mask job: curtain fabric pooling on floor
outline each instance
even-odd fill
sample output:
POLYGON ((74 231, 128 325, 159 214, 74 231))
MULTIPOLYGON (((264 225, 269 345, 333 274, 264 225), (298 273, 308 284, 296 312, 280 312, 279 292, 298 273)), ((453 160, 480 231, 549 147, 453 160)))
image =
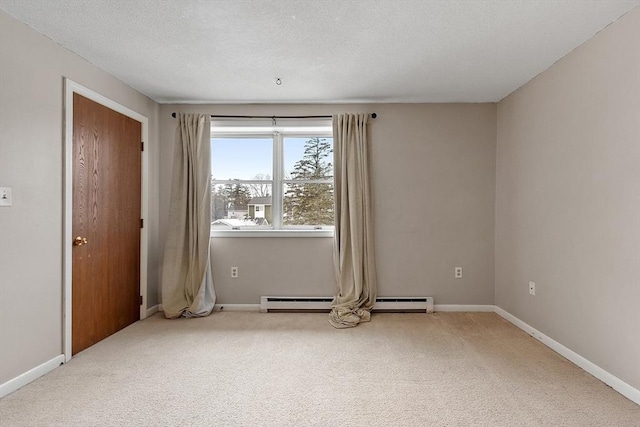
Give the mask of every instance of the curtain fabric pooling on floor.
POLYGON ((356 327, 360 322, 370 321, 370 311, 373 307, 376 297, 376 278, 374 254, 370 180, 369 145, 367 130, 368 114, 339 114, 333 117, 334 148, 335 212, 334 263, 337 290, 329 317, 330 324, 336 328, 356 327))

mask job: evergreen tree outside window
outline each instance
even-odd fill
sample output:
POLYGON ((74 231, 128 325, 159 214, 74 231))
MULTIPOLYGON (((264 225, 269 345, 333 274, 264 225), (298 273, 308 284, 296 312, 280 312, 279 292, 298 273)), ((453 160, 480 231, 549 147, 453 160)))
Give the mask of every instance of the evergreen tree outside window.
POLYGON ((303 144, 303 157, 296 161, 290 171, 284 169, 288 177, 285 181, 284 202, 284 212, 283 221, 285 225, 309 225, 322 226, 333 225, 333 167, 332 163, 333 147, 332 138, 311 137, 313 138, 284 138, 285 161, 287 156, 287 148, 293 144, 299 145, 303 144))

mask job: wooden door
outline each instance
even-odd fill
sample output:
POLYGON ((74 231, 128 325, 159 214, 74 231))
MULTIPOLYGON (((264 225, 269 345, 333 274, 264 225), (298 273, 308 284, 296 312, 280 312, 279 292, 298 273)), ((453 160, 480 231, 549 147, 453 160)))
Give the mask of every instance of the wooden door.
POLYGON ((77 353, 138 320, 140 315, 140 240, 141 216, 141 123, 84 97, 74 93, 73 102, 73 202, 72 227, 74 241, 72 251, 72 355, 77 353))

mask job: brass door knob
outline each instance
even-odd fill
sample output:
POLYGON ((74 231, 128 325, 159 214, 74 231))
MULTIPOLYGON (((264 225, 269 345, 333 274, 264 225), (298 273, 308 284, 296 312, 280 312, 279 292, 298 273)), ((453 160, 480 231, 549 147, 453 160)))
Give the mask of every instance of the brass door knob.
POLYGON ((79 236, 75 238, 73 244, 75 246, 81 246, 88 243, 88 242, 87 238, 86 238, 79 236))

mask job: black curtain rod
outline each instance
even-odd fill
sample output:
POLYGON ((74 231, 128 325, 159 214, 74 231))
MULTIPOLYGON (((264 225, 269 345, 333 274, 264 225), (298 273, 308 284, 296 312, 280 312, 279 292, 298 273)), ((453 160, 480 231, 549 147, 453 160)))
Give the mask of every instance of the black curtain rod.
MULTIPOLYGON (((330 115, 326 116, 249 116, 227 115, 211 115, 210 118, 241 118, 252 119, 256 118, 265 119, 294 119, 323 118, 333 118, 330 115)), ((371 113, 371 116, 374 120, 377 116, 377 113, 371 113)), ((178 115, 174 112, 170 115, 175 118, 178 115)))

